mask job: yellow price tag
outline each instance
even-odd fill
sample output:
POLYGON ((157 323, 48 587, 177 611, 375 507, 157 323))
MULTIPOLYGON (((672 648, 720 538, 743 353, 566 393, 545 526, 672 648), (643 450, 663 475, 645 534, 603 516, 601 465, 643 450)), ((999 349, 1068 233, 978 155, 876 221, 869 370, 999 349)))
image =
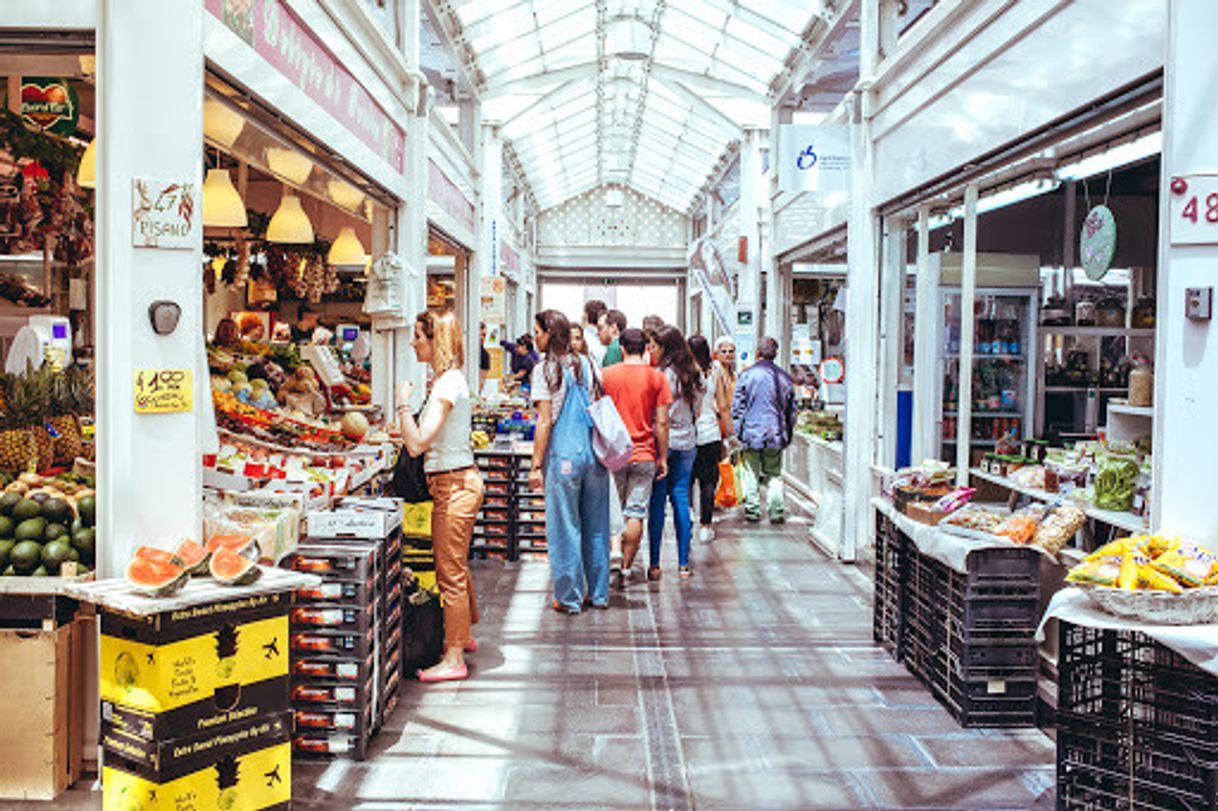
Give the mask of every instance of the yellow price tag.
POLYGON ((163 413, 193 411, 193 371, 186 369, 152 370, 143 369, 135 371, 134 386, 134 399, 136 413, 163 413))

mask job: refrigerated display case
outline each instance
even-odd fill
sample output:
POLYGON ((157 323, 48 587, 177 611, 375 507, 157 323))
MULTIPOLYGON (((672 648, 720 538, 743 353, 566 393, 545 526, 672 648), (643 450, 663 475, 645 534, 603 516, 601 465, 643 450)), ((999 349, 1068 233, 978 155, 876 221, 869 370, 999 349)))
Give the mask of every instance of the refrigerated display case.
MULTIPOLYGON (((982 452, 993 449, 1003 437, 1022 438, 1033 424, 1035 410, 1036 366, 1033 351, 1037 345, 1036 320, 1039 292, 1036 288, 977 288, 974 304, 975 332, 972 382, 971 448, 982 452)), ((956 457, 960 377, 961 293, 960 287, 940 287, 940 336, 937 342, 944 360, 939 396, 939 458, 954 462, 956 457)))

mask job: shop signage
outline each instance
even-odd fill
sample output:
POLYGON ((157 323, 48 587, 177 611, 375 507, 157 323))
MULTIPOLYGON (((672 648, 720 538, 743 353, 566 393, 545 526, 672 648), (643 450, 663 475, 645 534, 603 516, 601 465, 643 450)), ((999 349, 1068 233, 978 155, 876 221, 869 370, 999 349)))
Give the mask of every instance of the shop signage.
POLYGON ((458 187, 439 166, 435 161, 429 159, 429 168, 428 197, 443 211, 457 222, 472 230, 475 224, 475 208, 458 187))
POLYGON ((132 214, 132 238, 134 246, 167 249, 193 249, 201 244, 201 222, 198 189, 196 183, 140 178, 134 178, 133 183, 132 214))
POLYGON ((1091 209, 1084 221, 1080 237, 1080 256, 1082 266, 1090 279, 1098 281, 1105 276, 1112 263, 1115 253, 1117 230, 1115 219, 1108 206, 1100 205, 1091 209))
POLYGON ((405 133, 376 101, 366 88, 350 73, 317 36, 283 0, 204 0, 207 10, 247 43, 262 57, 363 142, 375 151, 400 174, 404 168, 405 133))
POLYGON ((1170 238, 1173 245, 1205 245, 1218 244, 1218 175, 1189 175, 1173 178, 1170 184, 1170 238))
POLYGON ((778 167, 779 187, 780 191, 828 193, 849 192, 852 160, 849 128, 843 125, 806 125, 787 124, 779 126, 778 167))
POLYGON ((504 324, 506 316, 506 281, 503 276, 481 277, 480 313, 479 320, 487 324, 504 324))
POLYGON ((142 369, 136 371, 134 379, 134 399, 136 413, 160 413, 187 412, 193 410, 193 371, 188 369, 168 369, 164 370, 142 369))
POLYGON ((512 274, 515 274, 519 269, 519 257, 517 251, 506 241, 500 241, 500 259, 502 268, 512 274))
POLYGON ((58 135, 67 136, 75 134, 79 115, 77 94, 67 79, 54 77, 23 77, 20 90, 20 111, 24 121, 35 128, 58 135))
POLYGON ((826 357, 821 363, 819 370, 822 382, 830 385, 843 383, 845 375, 845 368, 844 359, 840 356, 834 356, 826 357))

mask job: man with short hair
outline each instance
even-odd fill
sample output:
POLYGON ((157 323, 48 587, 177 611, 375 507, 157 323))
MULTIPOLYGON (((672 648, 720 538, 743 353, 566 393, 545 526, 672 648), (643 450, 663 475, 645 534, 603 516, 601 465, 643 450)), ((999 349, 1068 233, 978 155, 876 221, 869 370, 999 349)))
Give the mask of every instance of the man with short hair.
POLYGON ((319 315, 316 309, 306 303, 299 306, 298 313, 298 324, 291 327, 291 338, 294 343, 307 343, 312 341, 314 332, 319 324, 319 315))
POLYGON ((746 521, 760 522, 760 487, 766 486, 769 517, 772 523, 782 523, 785 518, 782 475, 782 453, 791 442, 795 423, 794 385, 789 375, 775 364, 779 345, 771 336, 762 339, 757 349, 757 361, 739 374, 732 406, 732 417, 737 437, 743 446, 741 486, 746 521))
POLYGON ((616 309, 610 309, 601 316, 597 324, 598 337, 602 345, 606 347, 602 363, 602 368, 607 368, 624 360, 619 339, 620 335, 627 327, 627 319, 624 313, 616 309))
POLYGON ((602 316, 608 311, 608 307, 603 301, 594 299, 586 302, 584 306, 584 312, 582 326, 586 346, 589 354, 599 367, 602 363, 605 350, 597 335, 598 324, 602 316))
POLYGON ((613 401, 633 441, 634 451, 630 464, 613 474, 626 523, 621 540, 623 558, 619 569, 614 570, 611 558, 611 572, 616 572, 617 586, 622 589, 630 579, 633 563, 641 543, 644 521, 648 514, 653 484, 667 476, 669 425, 668 413, 672 395, 664 374, 649 366, 643 355, 647 345, 647 338, 639 328, 627 328, 620 336, 620 343, 624 356, 623 361, 605 370, 602 377, 604 391, 613 401))

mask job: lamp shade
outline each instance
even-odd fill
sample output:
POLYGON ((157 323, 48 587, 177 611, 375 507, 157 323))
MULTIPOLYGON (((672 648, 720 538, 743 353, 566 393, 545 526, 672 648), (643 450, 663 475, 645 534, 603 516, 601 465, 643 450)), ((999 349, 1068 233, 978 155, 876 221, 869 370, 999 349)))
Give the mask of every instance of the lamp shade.
POLYGON ((327 186, 330 199, 339 206, 353 212, 358 210, 364 199, 364 194, 358 189, 342 180, 330 179, 327 186))
POLYGON ((267 237, 268 241, 276 243, 299 244, 313 243, 314 239, 313 227, 297 196, 289 194, 285 194, 278 209, 273 216, 268 226, 267 237))
POLYGON ((245 121, 242 115, 225 104, 214 99, 205 99, 203 112, 204 120, 204 135, 226 148, 232 147, 244 128, 245 121))
POLYGON ((238 192, 233 185, 228 171, 223 169, 209 169, 203 185, 203 225, 211 227, 244 228, 248 224, 246 208, 238 192))
POLYGON ((368 257, 353 227, 348 226, 341 229, 340 233, 331 246, 327 259, 329 264, 333 266, 343 266, 362 267, 366 264, 368 257))
POLYGON ((272 172, 298 186, 303 184, 312 172, 313 164, 311 160, 295 150, 275 147, 266 148, 265 154, 268 166, 272 172))
POLYGON ((96 136, 88 145, 80 161, 77 176, 77 184, 83 188, 93 189, 96 185, 96 145, 97 141, 96 136))

